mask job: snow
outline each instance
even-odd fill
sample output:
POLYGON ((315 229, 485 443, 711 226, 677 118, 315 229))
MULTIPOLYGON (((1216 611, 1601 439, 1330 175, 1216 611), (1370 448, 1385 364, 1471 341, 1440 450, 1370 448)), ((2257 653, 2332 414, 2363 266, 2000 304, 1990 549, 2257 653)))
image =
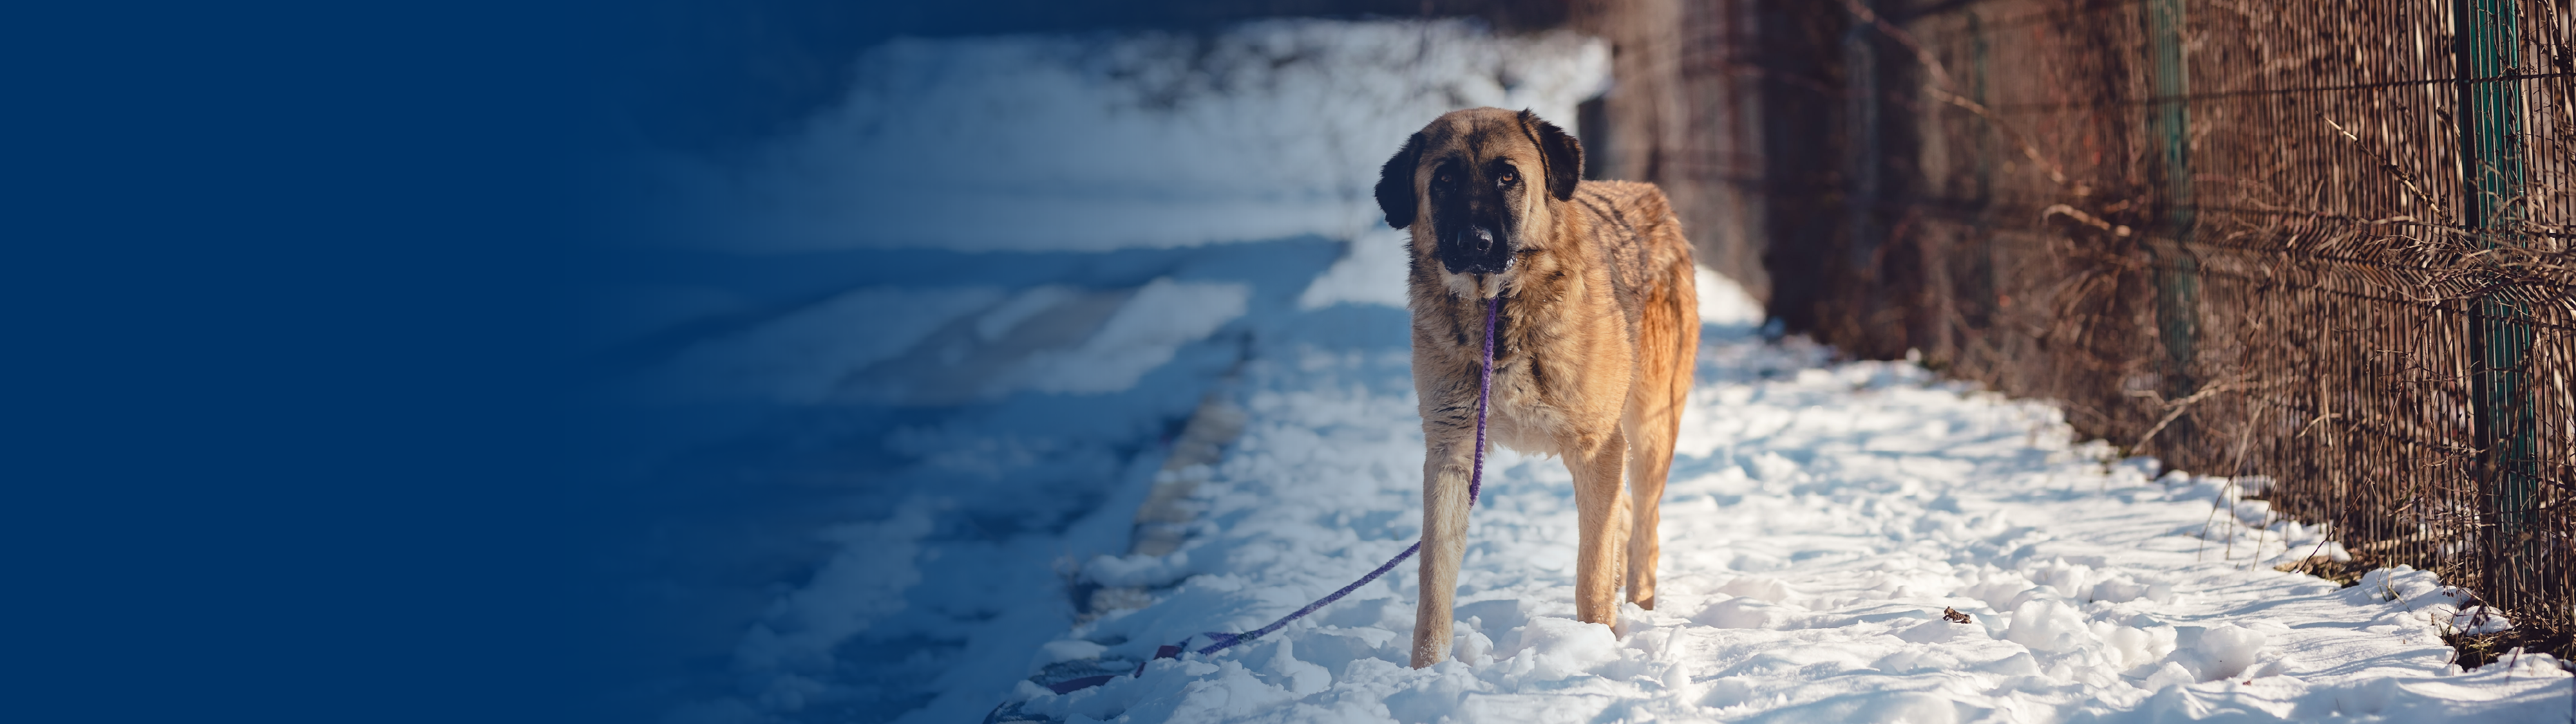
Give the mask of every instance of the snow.
POLYGON ((847 372, 890 358, 911 348, 949 321, 994 303, 1002 296, 998 289, 970 287, 925 291, 865 289, 845 293, 760 326, 722 344, 692 347, 627 387, 629 395, 666 403, 750 401, 797 404, 821 402, 834 396, 847 372))
MULTIPOLYGON (((831 648, 867 628, 871 621, 900 609, 900 598, 892 595, 921 582, 923 572, 906 564, 918 554, 918 543, 933 527, 924 505, 915 501, 883 523, 841 525, 823 533, 840 548, 805 587, 776 601, 765 621, 752 627, 735 651, 738 664, 754 672, 820 668, 829 663, 831 648)), ((774 677, 760 698, 772 708, 801 709, 804 696, 824 689, 822 684, 791 672, 774 677)))
POLYGON ((616 495, 649 501, 632 541, 614 550, 628 607, 643 613, 629 628, 647 668, 624 694, 640 719, 679 722, 862 720, 946 721, 979 718, 1023 676, 1032 659, 1071 619, 1065 577, 1092 554, 1124 548, 1132 517, 1162 458, 1158 440, 1240 361, 1254 323, 1278 319, 1340 248, 1328 240, 1308 238, 1127 254, 1080 264, 1047 265, 1048 256, 939 254, 904 258, 911 270, 853 265, 848 276, 892 275, 811 303, 744 303, 761 314, 689 337, 666 355, 646 361, 619 385, 618 415, 650 432, 615 442, 637 462, 616 495), (1016 289, 994 282, 1045 268, 1016 289))
POLYGON ((846 102, 746 161, 723 163, 665 155, 637 165, 647 209, 669 209, 671 216, 638 226, 668 245, 771 253, 862 248, 926 247, 956 250, 1105 249, 1184 246, 1315 234, 1347 239, 1382 227, 1372 192, 1376 169, 1426 120, 1453 109, 1485 105, 1532 110, 1571 127, 1576 104, 1607 87, 1608 46, 1564 31, 1524 38, 1497 37, 1467 22, 1343 22, 1284 20, 1241 25, 1212 38, 1188 33, 896 40, 864 53, 846 102))
POLYGON ((1706 346, 1664 506, 1661 605, 1606 626, 1572 620, 1573 507, 1560 460, 1495 454, 1462 573, 1452 662, 1418 672, 1404 665, 1416 594, 1411 564, 1283 631, 1208 659, 1149 660, 1155 648, 1206 631, 1248 631, 1345 584, 1410 544, 1417 533, 1421 442, 1407 363, 1402 234, 1382 226, 1369 191, 1378 163, 1428 117, 1464 105, 1526 106, 1561 122, 1607 82, 1607 46, 1567 34, 1501 38, 1459 22, 1262 22, 1204 36, 1135 35, 895 41, 863 58, 850 102, 741 159, 650 157, 635 170, 670 216, 636 225, 654 263, 627 270, 598 333, 626 353, 613 397, 641 431, 616 444, 635 494, 661 507, 626 550, 632 600, 669 614, 647 620, 630 718, 670 722, 1229 721, 2566 721, 2571 680, 2554 659, 2532 654, 2461 672, 2439 635, 2510 626, 2425 570, 2378 570, 2350 589, 2273 568, 2313 554, 2348 560, 2328 531, 2277 516, 2259 496, 2269 481, 2174 474, 2078 440, 2047 405, 1984 394, 1901 362, 1846 362, 1800 337, 1763 341, 1761 306, 1706 269, 1698 275, 1706 346), (1129 555, 1133 515, 1157 479, 1197 479, 1184 546, 1170 555, 1129 555), (1212 465, 1161 470, 1172 432, 1208 399, 1241 408, 1248 427, 1212 465), (1146 591, 1131 609, 1082 611, 1073 594, 1098 584, 1146 591), (1117 673, 1100 686, 1056 695, 1046 683, 1117 673))
POLYGON ((1410 263, 1405 246, 1409 237, 1408 232, 1381 227, 1353 237, 1348 253, 1307 287, 1298 301, 1301 309, 1317 309, 1340 303, 1369 304, 1403 307, 1407 304, 1404 281, 1410 263))
POLYGON ((1062 393, 1092 393, 1115 392, 1133 387, 1144 374, 1167 363, 1181 346, 1204 338, 1245 312, 1251 290, 1243 284, 1177 283, 1161 277, 1141 287, 1100 330, 1077 347, 1033 355, 1021 365, 1019 384, 1036 391, 1062 393))
MULTIPOLYGON (((1047 721, 2178 721, 2564 721, 2570 711, 2571 677, 2558 667, 2503 663, 2464 673, 2439 636, 2468 626, 2467 593, 2419 570, 2381 570, 2350 589, 2272 568, 2315 550, 2319 535, 2243 498, 2263 481, 2153 474, 2152 459, 2115 459, 2101 442, 2075 442, 2055 409, 1973 390, 1902 362, 1837 362, 1809 343, 1712 332, 1664 510, 1660 610, 1626 609, 1616 627, 1572 621, 1573 499, 1562 463, 1506 451, 1495 455, 1460 579, 1456 661, 1419 671, 1405 667, 1416 593, 1409 565, 1280 633, 1214 656, 1152 662, 1140 677, 1061 695, 1024 687, 1003 714, 1047 721), (1945 607, 1969 614, 1971 624, 1940 621, 1945 607)), ((1252 425, 1198 490, 1202 512, 1182 550, 1158 559, 1099 557, 1087 571, 1171 583, 1152 604, 1071 628, 1065 640, 1093 642, 1114 670, 1199 632, 1253 629, 1352 579, 1417 536, 1420 435, 1399 358, 1308 349, 1253 363, 1244 386, 1252 425)))
MULTIPOLYGON (((1074 641, 1051 644, 1077 614, 1066 586, 1097 554, 1120 554, 1174 429, 1273 339, 1333 349, 1381 350, 1404 339, 1400 313, 1386 304, 1382 252, 1401 244, 1380 222, 1371 191, 1378 164, 1427 118, 1469 104, 1526 107, 1563 122, 1607 81, 1607 46, 1575 35, 1496 36, 1471 23, 1274 21, 1203 33, 900 40, 869 51, 843 104, 753 151, 720 155, 641 152, 624 171, 627 245, 605 260, 587 345, 603 351, 614 380, 600 396, 618 425, 597 441, 603 500, 633 508, 606 560, 624 678, 598 718, 679 722, 977 720, 1022 683, 1029 667, 1094 661, 1099 652, 1074 641)), ((1177 557, 1122 573, 1094 564, 1089 575, 1154 587, 1193 575, 1177 557)))
POLYGON ((1750 297, 1736 281, 1719 274, 1704 266, 1695 267, 1695 288, 1698 293, 1698 313, 1703 325, 1724 328, 1751 328, 1763 323, 1765 314, 1760 303, 1750 297))

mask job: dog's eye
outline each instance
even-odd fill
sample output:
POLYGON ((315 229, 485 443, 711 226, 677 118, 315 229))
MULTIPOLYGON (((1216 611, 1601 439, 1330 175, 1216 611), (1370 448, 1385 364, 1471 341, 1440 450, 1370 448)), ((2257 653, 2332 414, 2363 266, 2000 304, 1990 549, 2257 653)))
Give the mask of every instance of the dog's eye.
POLYGON ((1448 173, 1444 172, 1435 175, 1435 183, 1446 185, 1453 182, 1453 176, 1448 173))
POLYGON ((1501 171, 1496 179, 1499 186, 1508 186, 1515 183, 1519 180, 1515 170, 1507 168, 1501 171))

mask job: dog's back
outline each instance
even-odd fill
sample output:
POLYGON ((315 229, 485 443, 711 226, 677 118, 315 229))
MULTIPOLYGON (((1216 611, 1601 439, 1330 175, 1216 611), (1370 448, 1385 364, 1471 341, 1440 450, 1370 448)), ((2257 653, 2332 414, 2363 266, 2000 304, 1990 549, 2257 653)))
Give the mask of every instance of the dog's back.
MULTIPOLYGON (((1692 272, 1691 249, 1668 202, 1658 187, 1649 183, 1621 181, 1583 181, 1578 186, 1573 200, 1588 218, 1588 243, 1600 257, 1599 261, 1610 268, 1614 289, 1634 340, 1638 336, 1646 311, 1660 291, 1678 284, 1687 288, 1692 272)), ((1690 308, 1695 318, 1695 298, 1690 308)))

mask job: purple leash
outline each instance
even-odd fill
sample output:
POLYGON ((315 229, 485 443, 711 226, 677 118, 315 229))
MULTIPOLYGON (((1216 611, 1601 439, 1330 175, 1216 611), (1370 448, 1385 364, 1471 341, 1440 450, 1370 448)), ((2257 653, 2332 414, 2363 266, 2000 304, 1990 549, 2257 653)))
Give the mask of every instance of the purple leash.
MULTIPOLYGON (((1420 550, 1422 542, 1417 542, 1354 582, 1266 626, 1242 634, 1204 632, 1213 642, 1195 652, 1201 655, 1209 655, 1277 631, 1290 623, 1333 603, 1382 576, 1420 550)), ((1471 510, 1477 501, 1481 487, 1482 458, 1486 447, 1487 409, 1490 395, 1494 354, 1494 337, 1499 306, 1495 299, 1489 297, 1485 302, 1487 312, 1479 393, 1475 444, 1469 492, 1471 510)), ((1051 685, 1050 689, 1060 694, 1102 684, 1116 677, 1109 675, 1098 675, 1068 680, 1051 685)), ((1184 651, 1183 645, 1165 645, 1158 648, 1155 659, 1176 658, 1184 651)), ((1133 675, 1140 677, 1149 661, 1140 663, 1133 675)))
MULTIPOLYGON (((1243 634, 1205 632, 1212 644, 1196 651, 1202 655, 1209 655, 1274 632, 1291 622, 1333 603, 1380 577, 1420 550, 1421 542, 1417 542, 1361 578, 1322 598, 1268 625, 1243 634)), ((1486 413, 1490 392, 1496 323, 1498 307, 1490 297, 1486 302, 1487 313, 1477 416, 1476 440, 1469 493, 1471 509, 1480 495, 1482 457, 1485 447, 1486 413)))

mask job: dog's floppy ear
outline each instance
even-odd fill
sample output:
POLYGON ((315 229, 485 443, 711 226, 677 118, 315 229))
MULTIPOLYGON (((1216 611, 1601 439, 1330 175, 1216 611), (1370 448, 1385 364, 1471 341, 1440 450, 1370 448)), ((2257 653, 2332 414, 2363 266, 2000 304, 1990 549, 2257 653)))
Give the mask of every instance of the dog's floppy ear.
POLYGON ((1396 229, 1405 229, 1413 223, 1418 211, 1414 185, 1420 154, 1425 143, 1424 136, 1418 132, 1411 135, 1402 147, 1382 168, 1374 193, 1389 226, 1396 229))
POLYGON ((1519 114, 1520 121, 1531 133, 1543 156, 1547 189, 1558 200, 1570 200, 1582 175, 1583 150, 1579 141, 1556 126, 1537 117, 1532 111, 1526 109, 1519 114))

